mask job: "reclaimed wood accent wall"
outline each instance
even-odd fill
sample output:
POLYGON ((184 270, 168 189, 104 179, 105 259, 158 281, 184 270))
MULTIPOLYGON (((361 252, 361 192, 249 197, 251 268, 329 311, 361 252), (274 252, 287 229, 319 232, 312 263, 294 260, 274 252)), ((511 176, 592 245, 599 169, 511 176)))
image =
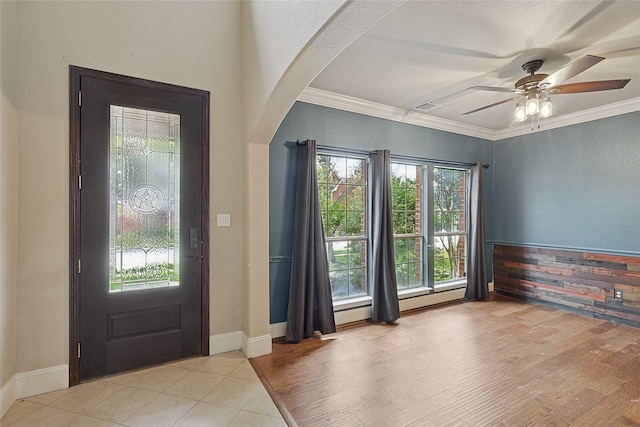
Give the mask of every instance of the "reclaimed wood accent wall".
POLYGON ((603 319, 640 327, 640 256, 623 256, 546 248, 503 245, 494 245, 493 254, 493 270, 495 291, 518 299, 536 302, 603 319))

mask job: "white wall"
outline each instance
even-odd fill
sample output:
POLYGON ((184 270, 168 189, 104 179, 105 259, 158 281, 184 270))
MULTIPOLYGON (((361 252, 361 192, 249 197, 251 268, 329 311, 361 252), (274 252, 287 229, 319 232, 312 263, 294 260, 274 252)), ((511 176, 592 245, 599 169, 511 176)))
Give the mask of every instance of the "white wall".
MULTIPOLYGON (((243 60, 246 108, 245 115, 248 130, 253 131, 264 113, 264 106, 279 82, 300 54, 326 22, 345 4, 347 0, 313 1, 309 2, 293 1, 260 1, 253 0, 245 2, 243 9, 243 60)), ((303 88, 310 82, 304 81, 303 88)))
POLYGON ((68 260, 69 177, 68 154, 69 137, 68 122, 68 68, 69 64, 207 90, 211 92, 211 265, 211 335, 242 330, 242 314, 243 192, 244 143, 241 113, 241 2, 95 2, 71 1, 67 2, 18 2, 19 144, 19 201, 20 211, 18 265, 17 373, 68 364, 68 293, 69 283, 68 260), (222 212, 232 214, 231 228, 215 228, 215 215, 222 212))
MULTIPOLYGON (((211 91, 211 264, 211 335, 234 342, 240 330, 252 356, 270 350, 268 260, 268 155, 267 144, 296 97, 328 62, 367 28, 403 1, 368 2, 339 0, 323 2, 203 1, 81 1, 1 2, 4 12, 10 2, 17 16, 14 66, 17 102, 10 105, 8 118, 17 117, 17 126, 13 125, 13 151, 1 157, 2 164, 18 165, 9 179, 13 189, 1 201, 14 207, 8 214, 21 219, 2 220, 2 230, 17 230, 17 261, 14 246, 2 263, 17 262, 17 302, 13 326, 3 320, 0 339, 15 340, 15 352, 3 345, 0 355, 17 354, 16 366, 8 372, 17 376, 42 369, 60 374, 68 362, 69 214, 68 137, 68 68, 69 64, 211 91), (231 228, 215 228, 216 213, 231 213, 231 228)), ((2 292, 16 288, 3 284, 2 292)), ((3 46, 6 32, 3 17, 3 46)))
POLYGON ((270 142, 282 120, 299 95, 325 66, 369 27, 405 1, 401 0, 348 2, 344 0, 317 2, 284 1, 278 2, 255 1, 244 2, 243 15, 243 57, 245 116, 248 142, 246 155, 248 164, 252 165, 245 187, 245 204, 246 208, 245 227, 245 262, 247 266, 245 286, 245 331, 252 336, 268 336, 268 304, 269 294, 268 271, 269 243, 268 222, 264 213, 268 206, 269 181, 268 170, 268 151, 264 146, 270 142))
POLYGON ((333 0, 329 1, 298 1, 294 0, 276 1, 251 0, 244 2, 243 15, 244 34, 243 41, 243 65, 245 92, 245 114, 250 143, 268 144, 286 113, 300 94, 324 67, 372 25, 407 0, 362 1, 333 0))
POLYGON ((16 35, 16 2, 3 0, 0 4, 0 417, 4 414, 15 398, 14 377, 16 373, 16 313, 17 267, 18 190, 17 147, 17 115, 16 102, 17 98, 16 35))

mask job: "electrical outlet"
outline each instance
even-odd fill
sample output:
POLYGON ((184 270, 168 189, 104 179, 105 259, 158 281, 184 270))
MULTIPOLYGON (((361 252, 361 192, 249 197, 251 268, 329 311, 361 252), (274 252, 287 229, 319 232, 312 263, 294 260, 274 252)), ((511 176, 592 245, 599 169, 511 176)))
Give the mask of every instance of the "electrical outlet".
POLYGON ((614 299, 622 300, 623 298, 623 291, 620 289, 614 289, 614 299))

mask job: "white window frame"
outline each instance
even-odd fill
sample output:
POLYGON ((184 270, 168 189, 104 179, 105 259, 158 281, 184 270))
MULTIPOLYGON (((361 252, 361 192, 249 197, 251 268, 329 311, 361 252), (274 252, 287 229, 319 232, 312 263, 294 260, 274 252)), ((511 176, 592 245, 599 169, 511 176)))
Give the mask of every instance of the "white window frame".
MULTIPOLYGON (((417 237, 421 238, 422 276, 422 282, 421 286, 399 290, 398 295, 399 300, 440 292, 463 288, 466 286, 466 273, 468 262, 468 185, 469 169, 463 167, 442 165, 435 163, 429 163, 413 162, 392 158, 392 163, 416 166, 420 168, 422 181, 420 185, 421 196, 420 219, 421 223, 419 233, 411 234, 394 235, 394 243, 396 238, 413 238, 417 237), (465 232, 444 233, 449 234, 463 235, 465 239, 464 261, 465 265, 465 277, 448 281, 436 283, 434 278, 435 252, 432 242, 437 235, 434 231, 434 222, 431 217, 433 213, 434 203, 434 172, 435 168, 456 170, 465 172, 465 232)), ((371 174, 370 158, 367 154, 353 153, 348 151, 319 149, 316 156, 323 156, 362 160, 365 164, 363 170, 366 174, 364 181, 364 223, 364 233, 359 236, 345 236, 329 237, 325 235, 326 244, 333 242, 361 241, 363 246, 366 250, 364 283, 366 287, 366 294, 343 298, 333 299, 334 311, 338 312, 371 305, 371 260, 369 227, 370 229, 370 197, 369 193, 371 174)))
MULTIPOLYGON (((421 167, 422 178, 421 187, 421 197, 420 204, 421 220, 420 234, 416 233, 414 237, 421 237, 422 245, 421 251, 422 261, 422 286, 399 290, 398 294, 400 299, 424 295, 433 292, 441 292, 466 287, 466 272, 465 277, 442 282, 436 282, 434 273, 435 259, 435 249, 432 243, 436 237, 442 235, 464 235, 465 247, 464 255, 465 273, 467 268, 468 242, 468 202, 468 177, 469 169, 456 167, 450 167, 429 163, 421 163, 392 159, 392 163, 409 165, 421 167), (434 199, 435 194, 434 187, 434 172, 435 168, 459 171, 465 172, 465 232, 436 233, 434 229, 434 222, 432 217, 435 204, 434 199)), ((394 234, 394 239, 404 237, 413 237, 413 234, 407 235, 394 234)))
POLYGON ((427 247, 429 262, 428 266, 429 286, 435 292, 441 292, 465 287, 467 282, 466 276, 468 261, 468 232, 469 224, 468 220, 469 216, 468 207, 468 176, 470 169, 466 168, 447 167, 435 164, 429 164, 425 166, 428 182, 428 192, 427 196, 429 205, 424 210, 425 215, 432 214, 435 206, 434 198, 435 194, 434 185, 434 170, 437 168, 464 172, 465 192, 464 198, 465 210, 465 221, 464 232, 456 232, 436 233, 434 229, 434 221, 429 218, 425 218, 429 231, 427 238, 427 247), (435 282, 435 269, 429 266, 435 266, 435 249, 432 243, 437 236, 460 235, 464 236, 465 247, 464 250, 464 277, 440 282, 435 282))
MULTIPOLYGON (((421 282, 419 286, 415 286, 398 290, 398 297, 405 298, 422 295, 429 293, 431 289, 425 282, 425 275, 426 271, 425 264, 425 251, 427 247, 425 243, 424 202, 425 193, 424 180, 425 175, 423 164, 404 161, 391 160, 391 164, 405 165, 417 168, 417 173, 421 174, 419 187, 420 195, 420 201, 421 205, 419 210, 420 214, 420 227, 419 232, 406 234, 393 234, 394 246, 397 239, 411 239, 420 238, 420 255, 421 261, 420 265, 421 271, 421 282)), ((398 274, 396 267, 396 275, 398 274)))
POLYGON ((364 198, 363 203, 363 212, 364 216, 363 227, 364 227, 363 234, 358 236, 342 236, 330 237, 325 234, 325 246, 333 242, 344 242, 361 241, 362 247, 365 252, 365 264, 363 281, 366 289, 365 294, 361 294, 351 297, 337 298, 333 298, 334 311, 346 309, 371 304, 370 287, 370 253, 369 249, 370 237, 368 233, 369 227, 370 210, 369 205, 369 194, 368 194, 370 174, 370 159, 367 155, 345 152, 320 149, 316 152, 317 157, 335 157, 339 158, 360 160, 364 162, 363 169, 364 176, 363 194, 364 198))

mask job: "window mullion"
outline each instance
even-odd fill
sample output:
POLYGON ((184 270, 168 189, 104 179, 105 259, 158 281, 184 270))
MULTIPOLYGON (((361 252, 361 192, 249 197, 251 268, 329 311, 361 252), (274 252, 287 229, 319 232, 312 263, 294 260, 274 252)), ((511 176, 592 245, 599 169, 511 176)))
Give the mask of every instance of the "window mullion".
POLYGON ((426 279, 426 286, 430 288, 434 288, 434 253, 434 220, 433 216, 434 212, 434 199, 433 166, 429 165, 425 165, 423 169, 424 184, 422 209, 423 211, 423 223, 425 228, 424 237, 425 256, 424 269, 425 269, 424 276, 426 279))

